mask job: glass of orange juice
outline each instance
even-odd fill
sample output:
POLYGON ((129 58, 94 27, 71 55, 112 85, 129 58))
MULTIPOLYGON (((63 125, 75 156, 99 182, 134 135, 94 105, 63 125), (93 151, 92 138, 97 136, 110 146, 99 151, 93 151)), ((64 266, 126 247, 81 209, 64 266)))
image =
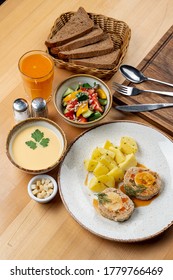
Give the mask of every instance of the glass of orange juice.
POLYGON ((41 97, 43 98, 48 102, 51 98, 52 92, 52 88, 54 73, 54 62, 50 55, 43 51, 38 50, 34 50, 26 53, 19 59, 18 67, 21 74, 24 86, 25 91, 27 95, 31 100, 37 97, 41 97))

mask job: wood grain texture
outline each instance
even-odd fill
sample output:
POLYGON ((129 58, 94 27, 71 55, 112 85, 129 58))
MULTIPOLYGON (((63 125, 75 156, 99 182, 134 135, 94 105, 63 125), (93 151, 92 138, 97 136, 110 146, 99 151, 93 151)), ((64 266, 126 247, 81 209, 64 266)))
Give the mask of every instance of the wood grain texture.
MULTIPOLYGON (((137 68, 143 72, 145 76, 164 81, 169 83, 173 83, 173 63, 172 65, 173 57, 173 25, 148 54, 137 67, 137 68)), ((150 112, 140 113, 138 114, 144 118, 151 123, 156 125, 163 130, 173 136, 173 108, 171 107, 150 112)), ((159 103, 161 102, 165 103, 169 103, 173 102, 173 97, 165 96, 158 95, 153 93, 142 93, 136 96, 124 96, 120 94, 115 93, 116 100, 119 100, 126 104, 155 103, 159 103)), ((129 86, 133 86, 141 89, 148 90, 152 89, 154 90, 173 91, 173 87, 163 85, 153 82, 149 81, 139 84, 135 84, 126 80, 123 84, 129 86)))
MULTIPOLYGON (((66 11, 76 11, 81 5, 89 12, 98 13, 124 21, 129 25, 132 31, 132 35, 128 51, 123 63, 137 66, 171 26, 172 20, 173 0, 135 0, 131 1, 123 0, 102 0, 90 1, 82 0, 78 1, 44 0, 14 0, 7 0, 0 7, 0 59, 1 63, 0 72, 0 84, 1 88, 0 101, 0 174, 1 178, 0 197, 0 259, 14 260, 45 259, 56 260, 101 259, 122 260, 151 259, 158 260, 173 259, 173 226, 156 238, 143 242, 130 244, 108 241, 94 235, 83 228, 72 218, 66 210, 58 194, 52 202, 46 205, 40 205, 31 200, 27 193, 27 185, 32 176, 21 172, 10 163, 6 156, 5 145, 8 132, 14 124, 12 109, 12 102, 18 97, 26 98, 17 65, 19 57, 27 51, 35 49, 45 50, 44 43, 56 18, 66 11)), ((65 133, 69 144, 84 130, 68 126, 57 113, 52 101, 48 104, 49 118, 61 126, 65 133)), ((138 115, 122 113, 112 109, 104 121, 123 120, 131 120, 149 124, 138 115)), ((66 78, 73 74, 65 70, 57 68, 55 70, 54 89, 66 78)), ((121 83, 125 79, 117 72, 107 84, 111 87, 112 81, 121 83)), ((58 168, 49 173, 56 179, 58 168)))

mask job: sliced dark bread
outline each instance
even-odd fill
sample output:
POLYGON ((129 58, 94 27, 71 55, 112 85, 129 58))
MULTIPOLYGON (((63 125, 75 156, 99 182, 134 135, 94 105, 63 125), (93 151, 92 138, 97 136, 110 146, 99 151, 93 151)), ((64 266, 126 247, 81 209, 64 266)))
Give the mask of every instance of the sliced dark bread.
POLYGON ((84 9, 85 8, 80 7, 78 10, 62 28, 52 37, 48 37, 48 38, 45 43, 47 47, 51 47, 63 45, 88 33, 92 30, 94 26, 94 22, 90 19, 87 13, 84 9))
POLYGON ((96 43, 88 45, 84 47, 79 48, 69 51, 63 51, 59 52, 59 58, 62 59, 66 60, 70 58, 82 58, 93 57, 106 54, 111 52, 114 48, 113 42, 109 34, 105 34, 104 37, 104 39, 96 43))
POLYGON ((102 29, 98 26, 94 26, 93 30, 92 30, 87 34, 81 37, 66 44, 58 47, 54 47, 50 49, 50 53, 54 55, 56 55, 61 51, 67 51, 82 47, 87 45, 95 43, 103 39, 104 38, 104 34, 102 29))
POLYGON ((115 64, 119 55, 120 49, 118 49, 110 53, 100 56, 88 58, 82 59, 70 59, 69 61, 77 65, 82 65, 87 67, 91 67, 99 69, 113 69, 115 66, 115 64))

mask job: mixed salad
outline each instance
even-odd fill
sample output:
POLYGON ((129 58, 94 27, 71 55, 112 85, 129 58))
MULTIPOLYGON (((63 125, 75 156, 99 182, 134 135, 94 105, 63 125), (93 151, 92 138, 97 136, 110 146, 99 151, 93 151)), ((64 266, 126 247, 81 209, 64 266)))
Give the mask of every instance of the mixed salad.
POLYGON ((74 90, 70 87, 69 86, 62 96, 62 100, 63 112, 65 116, 66 117, 71 120, 79 122, 89 122, 99 118, 102 116, 105 110, 105 106, 107 105, 107 96, 104 90, 96 83, 95 82, 93 87, 88 83, 79 83, 74 90))

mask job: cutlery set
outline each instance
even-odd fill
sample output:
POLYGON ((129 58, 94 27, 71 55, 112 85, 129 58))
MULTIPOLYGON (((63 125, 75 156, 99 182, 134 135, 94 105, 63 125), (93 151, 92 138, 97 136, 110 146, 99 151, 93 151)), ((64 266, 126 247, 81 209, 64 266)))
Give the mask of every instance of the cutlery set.
MULTIPOLYGON (((129 65, 121 65, 120 67, 120 71, 125 78, 130 81, 137 84, 146 81, 151 81, 166 85, 172 87, 173 87, 173 84, 151 78, 144 76, 142 72, 141 72, 137 69, 129 65)), ((147 93, 149 92, 161 95, 173 97, 173 92, 167 91, 146 90, 139 89, 135 87, 126 86, 115 82, 112 83, 112 88, 116 91, 123 95, 128 96, 135 96, 141 93, 147 93)), ((129 112, 144 112, 169 107, 173 107, 173 103, 155 103, 153 104, 143 104, 125 105, 115 106, 115 109, 122 111, 129 112)))

